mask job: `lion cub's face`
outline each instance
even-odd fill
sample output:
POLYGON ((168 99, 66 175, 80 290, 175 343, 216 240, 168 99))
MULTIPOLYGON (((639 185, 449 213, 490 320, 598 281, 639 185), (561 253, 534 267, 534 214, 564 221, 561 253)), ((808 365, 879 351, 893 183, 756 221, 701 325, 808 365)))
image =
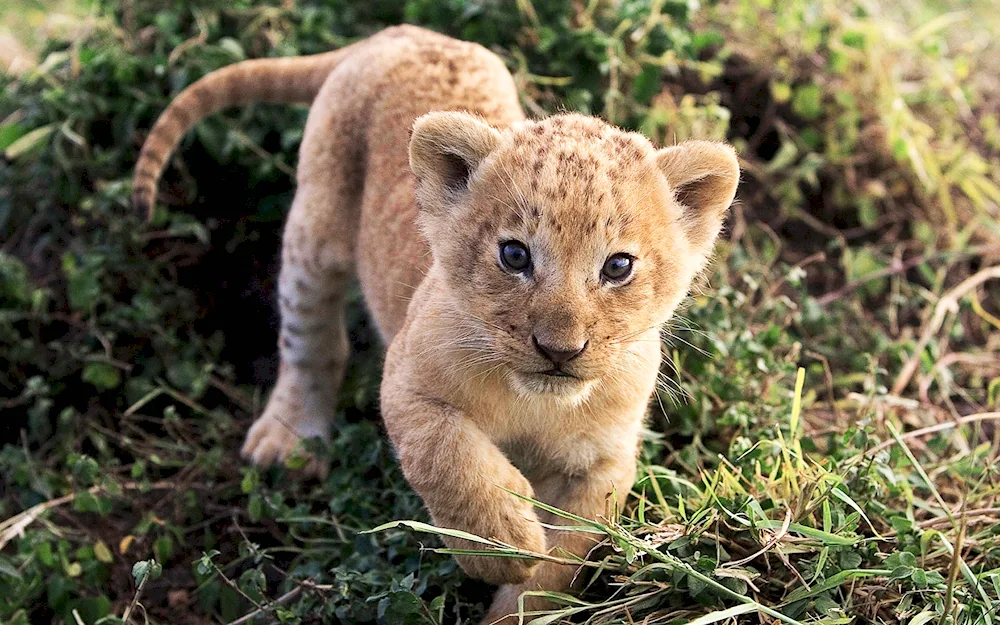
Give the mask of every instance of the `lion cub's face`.
POLYGON ((643 136, 621 131, 593 118, 572 114, 518 124, 501 133, 473 117, 458 113, 434 113, 417 120, 411 145, 411 164, 417 177, 422 226, 455 299, 457 340, 474 353, 471 360, 503 372, 515 390, 525 394, 552 394, 580 401, 600 379, 644 367, 636 342, 658 340, 658 328, 669 318, 708 257, 734 193, 739 173, 733 149, 720 143, 691 142, 657 152, 643 136))

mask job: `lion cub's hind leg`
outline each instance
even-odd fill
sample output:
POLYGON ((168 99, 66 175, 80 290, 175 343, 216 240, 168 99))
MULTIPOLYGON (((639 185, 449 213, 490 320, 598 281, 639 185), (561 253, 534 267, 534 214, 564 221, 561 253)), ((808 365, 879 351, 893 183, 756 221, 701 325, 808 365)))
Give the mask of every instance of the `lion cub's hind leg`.
MULTIPOLYGON (((347 288, 353 278, 361 183, 353 165, 357 159, 344 135, 330 117, 337 115, 336 106, 311 118, 303 142, 297 190, 285 229, 282 247, 282 265, 278 284, 281 324, 279 345, 280 363, 278 380, 263 413, 250 429, 242 450, 243 456, 260 465, 283 463, 298 447, 303 439, 314 437, 328 439, 337 396, 345 370, 349 349, 344 313, 347 288), (310 132, 310 127, 333 128, 328 132, 310 132)), ((304 470, 308 473, 325 475, 326 467, 311 459, 304 470)))
MULTIPOLYGON (((344 312, 345 296, 352 274, 351 244, 320 235, 318 226, 302 206, 309 201, 300 190, 290 215, 283 242, 282 265, 278 284, 281 325, 279 342, 280 362, 278 379, 263 413, 250 429, 242 450, 245 457, 260 465, 281 463, 296 450, 302 440, 312 437, 327 439, 349 351, 344 312)), ((310 459, 306 467, 308 473, 325 474, 325 467, 310 459)))

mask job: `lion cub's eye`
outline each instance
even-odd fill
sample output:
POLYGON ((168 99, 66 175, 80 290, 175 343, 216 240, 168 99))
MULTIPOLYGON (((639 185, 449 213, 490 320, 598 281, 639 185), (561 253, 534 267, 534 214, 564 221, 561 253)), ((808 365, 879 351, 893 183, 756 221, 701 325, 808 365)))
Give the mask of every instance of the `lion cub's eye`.
POLYGON ((634 257, 624 253, 620 253, 611 256, 607 259, 602 269, 602 278, 605 282, 616 283, 624 282, 632 273, 634 261, 634 257))
POLYGON ((500 259, 504 268, 513 273, 522 273, 529 269, 531 262, 530 254, 525 244, 515 240, 511 240, 502 243, 500 247, 500 259))

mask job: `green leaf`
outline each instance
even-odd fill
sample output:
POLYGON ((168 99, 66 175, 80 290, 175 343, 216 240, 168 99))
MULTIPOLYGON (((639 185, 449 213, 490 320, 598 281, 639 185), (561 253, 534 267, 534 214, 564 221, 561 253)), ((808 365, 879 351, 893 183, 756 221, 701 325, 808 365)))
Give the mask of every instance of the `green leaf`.
POLYGON ((835 498, 844 503, 853 509, 867 522, 875 537, 881 538, 881 536, 876 529, 868 517, 858 504, 846 493, 837 487, 833 487, 831 493, 835 498))
POLYGON ((399 591, 392 592, 379 603, 379 612, 382 622, 391 623, 405 623, 407 617, 421 613, 423 605, 419 597, 414 593, 410 591, 399 591))
MULTIPOLYGON (((792 523, 788 525, 788 530, 819 541, 826 545, 837 546, 850 546, 855 545, 862 539, 857 536, 843 536, 815 529, 796 523, 792 523)), ((758 521, 754 524, 757 528, 764 529, 779 529, 783 527, 783 522, 769 519, 758 521)))
POLYGON ((5 578, 3 577, 20 581, 23 579, 21 574, 13 564, 11 561, 4 557, 0 557, 0 578, 5 578))
POLYGON ((712 612, 690 621, 685 625, 709 625, 716 622, 725 621, 744 614, 757 611, 756 605, 750 604, 741 604, 727 609, 712 612))
POLYGON ((914 569, 908 566, 899 566, 891 570, 889 574, 890 579, 900 580, 908 578, 913 573, 914 569))
POLYGON ((692 597, 696 597, 707 589, 707 583, 700 578, 689 574, 687 581, 689 592, 692 597))
POLYGON ((878 220, 879 214, 875 201, 870 197, 866 196, 862 196, 857 202, 859 220, 864 227, 871 228, 875 226, 878 220))
POLYGON ((249 494, 255 490, 258 486, 260 481, 260 477, 258 471, 253 467, 248 467, 243 469, 243 477, 241 481, 241 492, 244 494, 249 494))
POLYGON ((266 581, 263 572, 259 569, 248 569, 241 574, 238 581, 239 587, 252 599, 259 602, 263 601, 266 588, 266 581))
POLYGON ((37 128, 27 133, 13 141, 4 149, 4 157, 11 162, 40 148, 58 126, 58 123, 53 123, 37 128))
POLYGON ((843 569, 855 569, 859 568, 863 560, 862 555, 854 551, 845 551, 840 553, 840 564, 843 569))
POLYGON ((155 560, 147 560, 136 562, 133 566, 132 571, 132 575, 137 586, 141 585, 147 578, 152 579, 158 578, 162 572, 162 566, 155 560))
POLYGON ((822 614, 829 614, 833 613, 840 608, 840 604, 826 596, 821 596, 816 598, 814 603, 816 611, 822 614))
POLYGON ((52 546, 51 542, 40 542, 35 548, 35 554, 44 565, 51 568, 55 566, 56 562, 56 558, 52 546))
POLYGON ((0 150, 5 150, 18 139, 27 133, 27 129, 17 122, 9 122, 0 126, 0 150))
POLYGON ((819 85, 812 84, 798 87, 795 89, 791 104, 793 112, 808 121, 816 120, 820 117, 823 111, 823 92, 819 85))
POLYGON ((104 563, 111 563, 113 560, 113 556, 108 546, 102 541, 98 541, 94 546, 94 553, 97 560, 104 563))
POLYGON ((172 536, 166 535, 157 539, 154 543, 153 547, 154 553, 159 561, 165 562, 169 561, 173 554, 174 550, 174 542, 172 536))
POLYGON ((212 560, 215 556, 221 555, 218 550, 212 550, 206 553, 203 553, 202 557, 195 562, 196 570, 199 575, 205 576, 215 571, 214 564, 212 560))
POLYGON ((461 539, 476 543, 494 546, 501 546, 500 543, 477 536, 463 531, 445 528, 441 528, 422 522, 406 520, 401 520, 383 524, 371 529, 359 532, 361 534, 370 534, 382 532, 391 529, 397 529, 403 527, 407 528, 420 532, 461 539))
POLYGON ((634 80, 632 92, 633 98, 637 103, 645 105, 660 91, 663 79, 663 75, 662 68, 652 65, 646 65, 634 80))
POLYGON ((911 568, 917 566, 917 560, 915 555, 907 551, 898 551, 887 557, 884 563, 887 568, 894 569, 900 567, 907 567, 911 568))
POLYGON ((73 254, 66 252, 62 258, 62 269, 67 278, 67 294, 71 308, 83 311, 89 311, 97 301, 101 292, 100 285, 100 278, 103 273, 103 258, 97 255, 84 256, 82 265, 73 254))
POLYGON ((939 617, 938 614, 934 611, 928 609, 927 608, 910 619, 907 623, 907 625, 923 625, 939 617))
POLYGON ((117 387, 121 384, 122 378, 121 374, 118 368, 110 364, 102 362, 90 362, 85 365, 82 372, 82 379, 86 382, 92 385, 101 391, 109 390, 117 387))
POLYGON ((88 490, 78 492, 73 502, 74 510, 81 512, 96 513, 100 513, 102 509, 100 502, 97 496, 88 490))
POLYGON ((792 87, 786 83, 774 81, 771 85, 772 96, 777 103, 787 103, 792 96, 792 87))
POLYGON ((783 606, 808 598, 816 596, 827 591, 838 587, 848 581, 861 578, 885 576, 889 575, 891 571, 884 569, 873 569, 869 570, 861 569, 844 570, 836 574, 809 589, 801 588, 790 594, 781 604, 783 606))
POLYGON ((264 502, 263 497, 259 494, 253 493, 250 498, 247 507, 251 520, 256 521, 260 520, 264 515, 264 502))

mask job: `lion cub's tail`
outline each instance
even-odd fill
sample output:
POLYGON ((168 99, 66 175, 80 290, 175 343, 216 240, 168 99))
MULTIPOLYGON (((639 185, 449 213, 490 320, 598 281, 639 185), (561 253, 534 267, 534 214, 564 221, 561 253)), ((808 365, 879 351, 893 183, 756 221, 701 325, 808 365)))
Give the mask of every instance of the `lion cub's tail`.
POLYGON ((201 119, 223 108, 253 102, 286 103, 310 103, 316 96, 327 76, 348 53, 350 46, 332 52, 302 57, 258 59, 245 61, 213 71, 183 90, 158 118, 142 148, 133 177, 133 207, 151 217, 159 179, 171 154, 184 135, 201 119))

